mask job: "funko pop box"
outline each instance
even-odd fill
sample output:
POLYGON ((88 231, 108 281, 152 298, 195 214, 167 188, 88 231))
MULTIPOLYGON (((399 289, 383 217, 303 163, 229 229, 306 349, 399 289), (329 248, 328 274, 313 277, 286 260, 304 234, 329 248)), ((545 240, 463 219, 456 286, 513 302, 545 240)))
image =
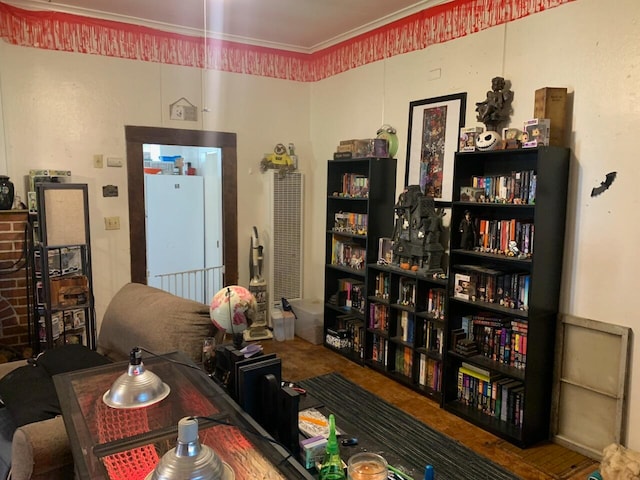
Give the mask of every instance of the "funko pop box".
POLYGON ((549 145, 550 123, 550 119, 535 118, 525 122, 523 130, 523 148, 529 148, 549 145))

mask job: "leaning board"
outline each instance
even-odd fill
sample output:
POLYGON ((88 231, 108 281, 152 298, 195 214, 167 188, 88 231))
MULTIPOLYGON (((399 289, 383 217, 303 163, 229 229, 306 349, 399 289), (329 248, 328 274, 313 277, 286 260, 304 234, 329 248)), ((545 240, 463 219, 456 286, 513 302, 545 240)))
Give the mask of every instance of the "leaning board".
POLYGON ((554 441, 597 460, 601 460, 603 448, 612 443, 625 444, 626 407, 631 328, 570 316, 562 316, 558 323, 551 430, 554 441))

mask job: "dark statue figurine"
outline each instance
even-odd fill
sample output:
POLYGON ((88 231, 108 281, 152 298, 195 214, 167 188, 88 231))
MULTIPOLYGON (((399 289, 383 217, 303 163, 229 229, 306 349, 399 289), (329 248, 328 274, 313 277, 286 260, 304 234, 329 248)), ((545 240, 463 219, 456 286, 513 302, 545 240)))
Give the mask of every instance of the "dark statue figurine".
POLYGON ((461 235, 460 248, 467 250, 473 250, 475 246, 477 241, 477 235, 475 221, 471 218, 471 214, 469 210, 464 211, 464 217, 461 222, 459 227, 459 231, 461 235))
POLYGON ((436 210, 433 198, 428 196, 424 196, 419 185, 410 185, 399 196, 395 209, 396 220, 393 235, 393 242, 394 262, 402 268, 425 273, 437 273, 442 272, 441 260, 444 248, 440 242, 440 237, 442 230, 442 218, 444 214, 441 208, 436 210))
POLYGON ((492 90, 487 92, 487 96, 486 100, 476 103, 477 120, 481 122, 485 125, 487 131, 495 131, 500 133, 499 129, 501 125, 507 123, 511 109, 511 102, 513 99, 513 93, 506 85, 506 80, 502 77, 494 77, 492 80, 492 90))

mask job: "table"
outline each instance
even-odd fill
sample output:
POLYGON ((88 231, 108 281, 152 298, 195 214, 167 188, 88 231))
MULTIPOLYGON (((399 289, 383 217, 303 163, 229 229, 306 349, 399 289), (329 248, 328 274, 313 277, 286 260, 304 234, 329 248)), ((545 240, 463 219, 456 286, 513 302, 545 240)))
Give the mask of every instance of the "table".
POLYGON ((102 396, 116 378, 127 371, 128 361, 57 375, 53 377, 72 451, 77 478, 96 480, 130 480, 143 479, 155 466, 161 456, 176 445, 178 420, 186 416, 211 417, 210 421, 199 417, 199 440, 210 447, 234 469, 237 480, 254 480, 258 471, 262 479, 314 479, 283 447, 267 440, 268 434, 228 396, 222 388, 215 383, 184 354, 175 352, 164 356, 144 358, 145 367, 159 376, 171 389, 169 396, 157 404, 138 409, 113 409, 102 403, 102 396))

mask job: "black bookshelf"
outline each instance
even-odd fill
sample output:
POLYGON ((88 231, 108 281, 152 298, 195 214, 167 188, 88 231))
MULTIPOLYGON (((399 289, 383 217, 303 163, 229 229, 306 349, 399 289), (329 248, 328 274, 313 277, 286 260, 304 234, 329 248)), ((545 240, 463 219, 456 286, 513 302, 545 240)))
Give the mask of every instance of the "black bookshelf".
POLYGON ((368 280, 366 266, 377 261, 379 237, 391 237, 393 229, 396 173, 396 160, 391 158, 361 158, 363 159, 328 160, 327 189, 325 269, 324 345, 356 363, 364 364, 364 352, 365 338, 364 333, 367 284, 368 280), (342 214, 344 223, 335 217, 342 214))
POLYGON ((449 295, 445 342, 443 406, 447 410, 523 448, 549 437, 555 334, 561 280, 570 153, 568 149, 556 147, 541 147, 533 149, 503 150, 487 152, 456 153, 454 167, 451 242, 448 288, 449 295), (503 186, 496 200, 488 187, 482 202, 460 202, 460 187, 472 187, 472 177, 492 177, 503 186), (475 250, 460 250, 461 236, 457 228, 464 216, 469 210, 479 230, 475 250), (453 334, 466 325, 478 348, 477 355, 456 351, 453 334), (490 326, 477 324, 487 320, 501 319, 503 324, 490 326), (517 242, 517 250, 505 247, 510 239, 517 242), (494 249, 482 251, 492 238, 494 249), (470 290, 465 283, 468 274, 472 280, 470 290), (526 197, 535 188, 535 201, 526 197), (461 370, 463 362, 474 370, 461 370), (477 372, 489 373, 484 379, 477 372), (486 395, 478 394, 478 387, 486 395))
POLYGON ((442 399, 444 336, 446 325, 447 297, 447 280, 438 276, 418 273, 391 265, 370 264, 367 268, 367 295, 365 357, 365 365, 440 403, 442 399))

